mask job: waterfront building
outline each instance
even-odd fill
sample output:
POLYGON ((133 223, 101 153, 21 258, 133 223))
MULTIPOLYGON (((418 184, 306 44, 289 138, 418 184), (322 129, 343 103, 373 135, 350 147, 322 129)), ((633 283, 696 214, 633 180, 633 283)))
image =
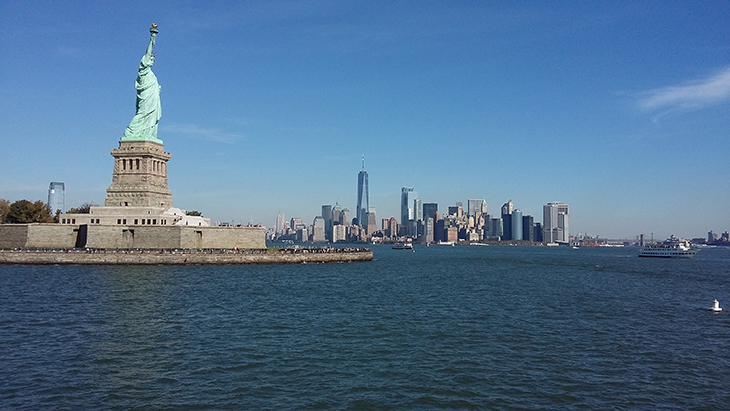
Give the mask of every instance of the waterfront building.
POLYGON ((351 218, 351 213, 349 209, 347 208, 343 208, 341 212, 341 216, 340 221, 339 219, 340 224, 346 225, 350 225, 351 223, 350 216, 351 218))
POLYGON ((405 231, 405 235, 416 235, 415 226, 416 228, 415 222, 416 214, 415 207, 416 203, 415 201, 418 196, 418 194, 413 187, 402 187, 401 194, 401 226, 405 231), (412 220, 414 224, 410 224, 412 220))
POLYGON ((434 242, 437 242, 446 241, 447 236, 446 235, 446 222, 443 218, 434 222, 434 242))
POLYGON ((325 226, 326 228, 324 217, 318 216, 314 218, 312 226, 312 242, 319 243, 326 242, 325 231, 325 226))
POLYGON ((711 244, 717 240, 718 238, 717 234, 712 231, 712 230, 708 232, 707 241, 708 244, 711 244))
POLYGON ((568 205, 563 203, 556 203, 549 203, 543 206, 543 241, 549 243, 569 243, 569 220, 568 205))
POLYGON ((332 209, 332 205, 322 205, 321 217, 323 218, 325 226, 324 230, 326 241, 332 241, 332 214, 333 216, 332 209))
POLYGON ((361 238, 362 230, 360 226, 358 225, 351 225, 350 228, 348 239, 351 241, 359 241, 361 238))
POLYGON ((285 217, 283 213, 278 213, 277 216, 275 226, 275 237, 278 237, 284 234, 284 219, 285 217))
POLYGON ((449 227, 445 229, 445 233, 446 241, 451 242, 457 242, 458 240, 458 235, 459 231, 457 227, 449 227))
POLYGON ((534 219, 531 215, 527 215, 522 217, 522 222, 523 240, 532 242, 535 241, 534 232, 534 219))
POLYGON ((534 232, 534 241, 537 242, 543 242, 543 233, 542 224, 538 222, 539 223, 534 223, 533 234, 534 232))
POLYGON ((346 241, 347 239, 347 230, 345 225, 335 224, 333 227, 333 237, 332 242, 335 243, 339 241, 346 241))
POLYGON ((343 224, 342 221, 342 214, 343 210, 341 206, 337 203, 336 203, 332 210, 332 223, 333 225, 338 224, 343 224))
POLYGON ((376 218, 376 212, 375 208, 370 208, 367 214, 366 213, 367 220, 367 224, 364 229, 366 233, 370 236, 377 231, 376 218))
POLYGON ((389 237, 394 238, 398 236, 399 229, 399 225, 396 218, 392 216, 389 220, 389 225, 388 223, 389 228, 388 235, 389 237))
POLYGON ((412 214, 413 214, 411 206, 413 197, 414 189, 413 187, 402 187, 401 192, 401 220, 400 222, 402 226, 407 226, 409 220, 412 219, 412 214))
POLYGON ((414 215, 413 219, 417 222, 423 220, 423 214, 422 203, 420 198, 415 198, 413 203, 414 215))
POLYGON ((430 217, 427 217, 425 221, 424 236, 424 240, 426 243, 430 243, 434 242, 434 218, 430 217))
POLYGON ((448 214, 454 218, 460 221, 462 220, 463 216, 463 205, 461 202, 457 202, 455 206, 449 206, 448 209, 448 214))
POLYGON ((390 219, 381 219, 381 230, 384 232, 388 232, 390 229, 390 219))
POLYGON ((301 218, 292 218, 290 222, 290 228, 293 230, 298 230, 299 228, 306 227, 303 223, 301 218))
POLYGON ((438 219, 438 204, 436 203, 424 203, 423 206, 423 218, 426 219, 431 218, 435 221, 439 220, 438 219))
POLYGON ((381 219, 382 226, 382 230, 385 237, 393 238, 397 236, 398 226, 397 220, 393 217, 387 219, 381 219))
POLYGON ((481 214, 482 215, 487 214, 487 202, 483 199, 468 199, 468 215, 474 217, 476 222, 481 214))
POLYGON ((295 242, 302 243, 309 241, 309 232, 307 228, 303 226, 302 226, 296 230, 295 242))
POLYGON ((491 225, 490 232, 492 236, 502 238, 503 236, 503 220, 500 218, 492 218, 491 221, 491 225))
POLYGON ((511 240, 523 240, 522 213, 519 209, 515 209, 512 213, 510 218, 511 222, 511 240))
POLYGON ((49 187, 48 194, 48 204, 50 208, 53 215, 55 215, 59 209, 62 214, 66 211, 65 200, 65 184, 62 182, 51 182, 49 187))
POLYGON ((418 233, 418 225, 416 221, 412 219, 408 221, 408 225, 406 227, 406 234, 404 235, 407 235, 411 237, 417 237, 418 233))
POLYGON ((514 210, 514 206, 511 200, 510 200, 502 206, 501 211, 502 222, 503 230, 502 240, 512 240, 512 213, 514 210))
POLYGON ((368 228, 368 221, 367 214, 370 208, 369 201, 369 197, 368 174, 365 170, 364 165, 364 155, 362 158, 362 169, 358 174, 357 200, 356 217, 358 221, 358 224, 367 230, 368 228))
POLYGON ((501 214, 503 215, 508 214, 512 214, 512 213, 514 210, 514 205, 512 201, 510 200, 502 206, 501 210, 501 214))

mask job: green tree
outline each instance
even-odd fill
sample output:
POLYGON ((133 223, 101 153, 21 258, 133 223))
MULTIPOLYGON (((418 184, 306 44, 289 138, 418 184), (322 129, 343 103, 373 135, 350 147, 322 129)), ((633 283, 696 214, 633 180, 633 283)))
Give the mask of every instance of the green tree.
POLYGON ((6 222, 7 214, 8 216, 10 206, 10 202, 9 201, 4 199, 0 199, 0 224, 2 224, 6 222))
POLYGON ((96 206, 96 204, 86 202, 88 203, 83 203, 80 207, 68 209, 67 213, 72 214, 89 214, 90 212, 90 207, 92 206, 96 206))
POLYGON ((202 213, 198 211, 192 210, 194 211, 188 211, 187 210, 186 215, 193 216, 202 216, 202 213))
POLYGON ((39 200, 33 203, 25 199, 14 202, 10 206, 6 219, 8 223, 49 223, 53 222, 50 206, 39 200))

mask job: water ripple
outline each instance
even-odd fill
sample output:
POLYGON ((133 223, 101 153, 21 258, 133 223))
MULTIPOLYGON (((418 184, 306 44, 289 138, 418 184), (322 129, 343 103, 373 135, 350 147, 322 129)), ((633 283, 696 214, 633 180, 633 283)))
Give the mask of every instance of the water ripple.
POLYGON ((730 314, 712 314, 706 309, 714 298, 730 302, 729 250, 705 250, 691 261, 657 261, 633 258, 626 250, 577 250, 516 247, 428 247, 411 254, 377 247, 377 261, 362 264, 240 267, 0 267, 0 360, 5 378, 0 379, 0 409, 360 409, 725 409, 730 402, 730 314))

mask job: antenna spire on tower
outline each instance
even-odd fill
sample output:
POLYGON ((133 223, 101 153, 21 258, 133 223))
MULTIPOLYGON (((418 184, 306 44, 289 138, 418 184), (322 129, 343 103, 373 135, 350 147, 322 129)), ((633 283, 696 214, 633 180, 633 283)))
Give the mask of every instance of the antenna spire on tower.
POLYGON ((364 155, 362 155, 362 168, 363 172, 365 170, 364 165, 364 155))

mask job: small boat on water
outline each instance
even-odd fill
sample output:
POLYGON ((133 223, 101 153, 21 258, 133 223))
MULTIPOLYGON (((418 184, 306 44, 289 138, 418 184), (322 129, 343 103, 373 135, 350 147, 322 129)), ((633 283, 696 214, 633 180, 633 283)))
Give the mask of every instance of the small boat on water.
POLYGON ((392 249, 407 250, 411 250, 414 248, 413 247, 412 243, 408 242, 402 243, 404 242, 397 242, 393 244, 392 249))
POLYGON ((694 256, 700 250, 691 248, 689 241, 677 238, 673 236, 671 238, 663 243, 646 245, 639 248, 638 257, 674 258, 693 258, 694 256))

